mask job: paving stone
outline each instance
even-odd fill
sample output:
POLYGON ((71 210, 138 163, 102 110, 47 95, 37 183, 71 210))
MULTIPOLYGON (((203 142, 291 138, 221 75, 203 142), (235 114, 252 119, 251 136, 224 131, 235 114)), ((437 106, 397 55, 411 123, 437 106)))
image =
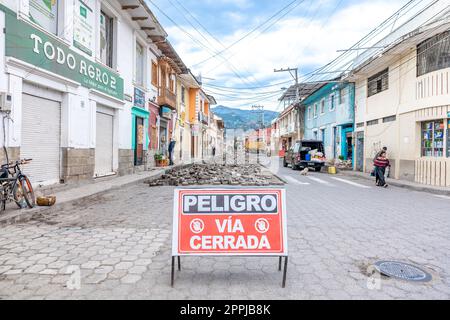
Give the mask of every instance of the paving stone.
MULTIPOLYGON (((310 183, 307 188, 291 184, 287 185, 288 227, 290 259, 286 289, 280 289, 281 274, 277 269, 277 260, 266 258, 234 258, 190 257, 182 260, 182 271, 176 273, 175 289, 170 288, 170 272, 172 207, 173 187, 146 188, 141 185, 129 185, 119 192, 113 191, 93 199, 88 208, 75 205, 48 216, 49 224, 42 218, 18 225, 0 226, 0 298, 5 299, 23 298, 28 299, 101 299, 127 298, 154 299, 183 298, 198 299, 214 297, 222 299, 425 299, 450 299, 450 259, 448 229, 450 218, 443 208, 448 202, 425 193, 414 193, 414 202, 409 191, 392 187, 388 191, 375 188, 370 184, 371 189, 364 189, 334 181, 326 174, 309 173, 308 177, 300 177, 298 172, 282 168, 281 174, 310 183), (367 277, 362 271, 377 259, 394 259, 435 267, 437 278, 425 287, 393 280, 382 281, 382 290, 367 290, 367 277), (93 268, 81 268, 82 286, 80 290, 69 290, 65 287, 71 275, 66 268, 75 261, 93 268), (315 177, 329 182, 333 187, 318 184, 308 178, 315 177), (57 270, 58 274, 44 274, 49 270, 57 270), (388 212, 380 211, 379 207, 389 207, 388 212), (134 197, 147 199, 138 202, 134 197), (23 273, 13 274, 23 269, 23 273)), ((356 180, 360 185, 367 182, 356 180)))
POLYGON ((114 268, 117 270, 127 270, 131 268, 132 266, 133 268, 133 263, 131 262, 121 262, 117 264, 116 264, 114 268))
POLYGON ((141 274, 143 273, 148 269, 144 266, 135 266, 129 269, 128 270, 129 273, 132 274, 141 274))
POLYGON ((125 284, 133 284, 137 282, 141 279, 141 276, 133 274, 134 275, 127 275, 122 278, 121 279, 120 281, 125 284))
POLYGON ((81 268, 84 269, 94 269, 100 266, 102 264, 98 261, 94 261, 92 260, 90 261, 85 263, 81 265, 81 268))
POLYGON ((46 267, 46 265, 34 265, 30 267, 23 272, 25 273, 38 273, 45 269, 46 267))

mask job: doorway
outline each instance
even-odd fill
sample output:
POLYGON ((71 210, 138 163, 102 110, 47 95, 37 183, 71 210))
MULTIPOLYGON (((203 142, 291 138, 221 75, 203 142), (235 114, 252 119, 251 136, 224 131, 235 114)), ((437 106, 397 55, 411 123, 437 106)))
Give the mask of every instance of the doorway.
POLYGON ((139 166, 143 164, 144 144, 144 118, 139 117, 135 117, 135 138, 136 144, 135 149, 134 160, 134 164, 135 166, 139 166))
POLYGON ((356 149, 357 149, 356 166, 356 170, 362 172, 363 172, 364 166, 364 132, 357 132, 356 149))

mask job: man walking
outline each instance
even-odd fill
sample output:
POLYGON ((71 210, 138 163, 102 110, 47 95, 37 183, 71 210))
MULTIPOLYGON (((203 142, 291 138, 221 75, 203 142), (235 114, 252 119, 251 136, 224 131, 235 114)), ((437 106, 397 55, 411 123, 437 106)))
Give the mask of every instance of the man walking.
POLYGON ((382 151, 380 155, 374 160, 375 171, 376 181, 377 186, 387 188, 388 186, 385 180, 385 174, 386 168, 390 166, 390 163, 386 156, 386 152, 382 151))
POLYGON ((374 162, 381 154, 382 153, 384 152, 385 154, 387 151, 387 147, 383 147, 382 150, 378 151, 375 156, 373 160, 374 162))
POLYGON ((168 150, 169 154, 169 164, 170 166, 174 165, 173 158, 173 154, 175 147, 176 141, 172 138, 169 144, 168 150))

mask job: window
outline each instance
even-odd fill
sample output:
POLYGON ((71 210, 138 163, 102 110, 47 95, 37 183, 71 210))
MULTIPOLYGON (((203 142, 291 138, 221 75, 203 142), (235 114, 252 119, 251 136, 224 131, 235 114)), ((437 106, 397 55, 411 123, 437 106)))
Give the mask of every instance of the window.
POLYGON ((339 104, 343 104, 346 103, 347 93, 347 88, 342 88, 341 90, 340 88, 339 95, 339 104))
POLYGON ((152 79, 151 81, 153 86, 158 86, 158 66, 156 62, 152 61, 152 79))
POLYGON ((101 10, 100 19, 100 59, 102 63, 112 68, 113 66, 113 26, 114 20, 102 11, 101 10))
POLYGON ((318 115, 318 105, 316 104, 314 104, 314 117, 315 119, 318 115))
POLYGON ((318 133, 317 128, 314 132, 313 130, 314 140, 318 140, 318 133))
POLYGON ((135 56, 136 62, 136 67, 135 72, 136 76, 135 80, 137 85, 143 86, 144 84, 144 50, 143 46, 136 42, 136 58, 135 56))
POLYGON ((334 111, 335 109, 335 97, 336 96, 332 95, 330 97, 330 111, 334 111))
POLYGON ((175 75, 171 74, 169 77, 169 88, 171 92, 175 92, 175 75))
POLYGON ((368 121, 367 124, 367 126, 377 125, 379 122, 378 118, 377 120, 368 121))
POLYGON ((448 31, 437 35, 423 42, 417 46, 417 75, 418 77, 425 74, 442 69, 450 67, 450 31, 448 31))
POLYGON ((368 97, 372 96, 386 90, 388 90, 389 86, 389 74, 388 69, 386 69, 381 72, 373 76, 368 79, 368 97))
POLYGON ((322 129, 320 130, 321 134, 321 139, 324 145, 325 145, 326 129, 322 129))
POLYGON ((320 105, 320 113, 323 114, 325 113, 325 100, 323 100, 325 99, 321 100, 320 105))
POLYGON ((30 20, 43 28, 49 32, 56 35, 58 34, 58 18, 60 18, 58 15, 58 1, 38 1, 29 1, 29 10, 30 20))
POLYGON ((185 103, 185 93, 186 91, 184 86, 181 86, 181 101, 184 105, 185 103))
POLYGON ((356 128, 360 128, 364 127, 364 122, 360 122, 362 123, 357 123, 356 126, 356 128))
POLYGON ((396 121, 396 116, 394 115, 395 116, 391 116, 383 118, 383 123, 391 122, 396 121))
POLYGON ((308 108, 308 119, 311 119, 312 117, 312 110, 310 105, 308 108))
POLYGON ((432 121, 422 123, 422 156, 427 157, 441 157, 445 154, 443 153, 444 147, 444 130, 445 128, 443 120, 438 120, 432 121))

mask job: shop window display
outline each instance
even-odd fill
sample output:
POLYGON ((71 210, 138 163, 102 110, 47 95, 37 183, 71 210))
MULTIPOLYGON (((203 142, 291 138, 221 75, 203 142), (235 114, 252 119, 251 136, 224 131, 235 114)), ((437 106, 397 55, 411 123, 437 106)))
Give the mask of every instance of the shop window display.
POLYGON ((422 156, 429 157, 444 157, 444 134, 445 128, 443 119, 438 121, 434 121, 426 122, 422 124, 422 156))
POLYGON ((447 122, 447 157, 450 157, 450 119, 448 119, 447 122))

